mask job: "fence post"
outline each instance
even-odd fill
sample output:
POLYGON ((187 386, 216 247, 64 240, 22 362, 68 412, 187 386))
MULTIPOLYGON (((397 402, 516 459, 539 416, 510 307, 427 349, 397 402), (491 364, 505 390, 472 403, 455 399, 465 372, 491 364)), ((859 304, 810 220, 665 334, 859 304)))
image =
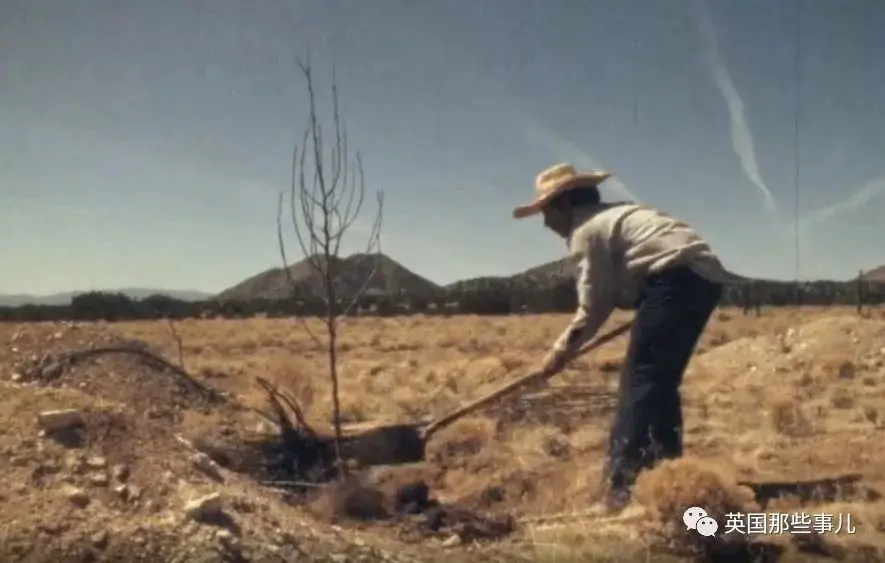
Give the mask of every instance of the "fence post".
POLYGON ((756 288, 755 282, 751 282, 750 291, 751 289, 751 302, 755 308, 755 312, 757 317, 761 317, 761 300, 756 288))
POLYGON ((859 315, 863 313, 863 270, 859 270, 859 273, 856 282, 856 310, 859 315))
POLYGON ((758 318, 761 314, 760 298, 757 292, 756 284, 755 280, 750 280, 746 285, 746 299, 747 315, 751 309, 755 309, 755 314, 758 318))

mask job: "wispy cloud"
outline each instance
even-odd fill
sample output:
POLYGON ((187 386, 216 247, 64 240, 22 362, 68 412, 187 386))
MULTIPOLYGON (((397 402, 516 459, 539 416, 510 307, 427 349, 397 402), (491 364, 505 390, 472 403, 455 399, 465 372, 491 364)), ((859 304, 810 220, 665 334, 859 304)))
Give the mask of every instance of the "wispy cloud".
POLYGON ((16 196, 0 196, 0 201, 4 202, 10 208, 14 207, 27 212, 32 211, 51 212, 69 215, 85 216, 90 215, 91 211, 88 207, 56 203, 31 196, 16 196))
MULTIPOLYGON (((150 228, 150 231, 167 236, 211 236, 222 230, 226 232, 239 229, 246 232, 254 230, 254 225, 240 222, 221 222, 203 217, 188 218, 182 217, 150 215, 127 209, 120 210, 109 205, 57 203, 49 197, 19 196, 5 196, 0 196, 0 206, 6 209, 14 209, 28 217, 40 217, 52 213, 54 223, 60 224, 69 222, 87 225, 91 229, 97 229, 106 224, 126 222, 132 228, 150 228)), ((46 233, 51 237, 53 231, 49 229, 46 233)))
MULTIPOLYGON (((563 138, 548 128, 534 121, 523 118, 521 122, 523 133, 528 141, 535 144, 559 158, 570 162, 579 168, 588 169, 606 169, 592 157, 572 143, 563 138)), ((635 201, 640 201, 619 178, 613 176, 602 185, 604 189, 610 188, 620 196, 635 201)))
POLYGON ((706 9, 704 0, 695 0, 694 3, 698 17, 700 30, 705 46, 704 56, 712 79, 727 105, 730 117, 732 146, 740 161, 742 169, 747 177, 763 195, 766 208, 774 217, 778 217, 777 206, 774 198, 764 181, 756 158, 754 138, 745 114, 745 104, 739 94, 720 54, 718 36, 716 29, 706 9))

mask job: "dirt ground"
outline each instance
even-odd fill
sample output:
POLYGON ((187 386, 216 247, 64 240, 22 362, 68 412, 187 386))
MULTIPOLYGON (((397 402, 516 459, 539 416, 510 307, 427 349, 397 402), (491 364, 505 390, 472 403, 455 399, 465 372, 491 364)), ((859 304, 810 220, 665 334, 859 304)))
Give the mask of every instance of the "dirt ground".
MULTIPOLYGON (((878 493, 885 485, 885 453, 881 447, 885 415, 885 314, 875 311, 862 317, 848 309, 766 309, 760 318, 720 309, 706 332, 687 373, 683 393, 686 424, 686 459, 649 472, 639 484, 636 503, 617 519, 588 513, 600 479, 625 337, 574 364, 547 388, 534 390, 454 424, 430 441, 427 463, 397 468, 378 468, 363 476, 378 489, 421 479, 439 505, 434 511, 379 508, 382 514, 356 519, 330 513, 328 487, 297 496, 255 478, 235 463, 216 464, 204 454, 206 442, 242 443, 248 437, 273 435, 274 427, 250 408, 268 411, 267 395, 255 381, 261 376, 296 398, 313 426, 328 431, 331 405, 325 355, 297 321, 260 319, 164 322, 0 324, 0 472, 6 485, 0 493, 0 559, 7 561, 375 561, 492 560, 558 561, 673 560, 693 550, 715 560, 710 551, 680 522, 683 509, 697 504, 724 522, 729 511, 849 516, 855 533, 756 534, 760 560, 885 560, 885 504, 878 493), (63 363, 61 354, 110 346, 151 351, 174 365, 162 366, 134 353, 97 355, 63 363), (795 482, 847 477, 805 490, 795 482), (50 416, 45 411, 70 409, 74 414, 50 416), (66 415, 68 430, 53 430, 66 415)), ((347 423, 411 421, 436 416, 531 369, 569 320, 565 315, 538 316, 365 318, 344 320, 340 335, 341 409, 347 423)), ((322 337, 319 322, 310 327, 322 337)))

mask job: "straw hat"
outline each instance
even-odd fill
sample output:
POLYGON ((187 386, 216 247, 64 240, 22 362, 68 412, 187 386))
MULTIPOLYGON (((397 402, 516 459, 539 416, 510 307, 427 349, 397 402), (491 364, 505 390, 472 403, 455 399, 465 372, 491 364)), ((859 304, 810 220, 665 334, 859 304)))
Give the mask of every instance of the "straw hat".
POLYGON ((518 219, 528 217, 539 213, 556 196, 571 189, 596 186, 611 176, 607 171, 597 170, 579 174, 571 164, 562 163, 542 171, 537 177, 536 181, 535 198, 533 202, 516 207, 513 212, 513 217, 518 219))

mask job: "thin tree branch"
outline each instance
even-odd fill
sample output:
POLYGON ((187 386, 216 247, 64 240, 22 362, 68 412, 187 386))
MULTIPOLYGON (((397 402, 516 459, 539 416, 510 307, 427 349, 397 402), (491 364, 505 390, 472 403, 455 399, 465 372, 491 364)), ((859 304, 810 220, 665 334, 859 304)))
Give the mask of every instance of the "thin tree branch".
MULTIPOLYGON (((283 269, 290 292, 290 296, 293 300, 297 300, 298 289, 298 285, 292 277, 292 275, 286 254, 285 246, 282 228, 282 214, 284 193, 280 192, 277 217, 277 224, 278 244, 283 264, 283 269)), ((295 316, 311 339, 319 346, 322 347, 322 342, 313 332, 310 328, 304 316, 295 314, 295 316)))

